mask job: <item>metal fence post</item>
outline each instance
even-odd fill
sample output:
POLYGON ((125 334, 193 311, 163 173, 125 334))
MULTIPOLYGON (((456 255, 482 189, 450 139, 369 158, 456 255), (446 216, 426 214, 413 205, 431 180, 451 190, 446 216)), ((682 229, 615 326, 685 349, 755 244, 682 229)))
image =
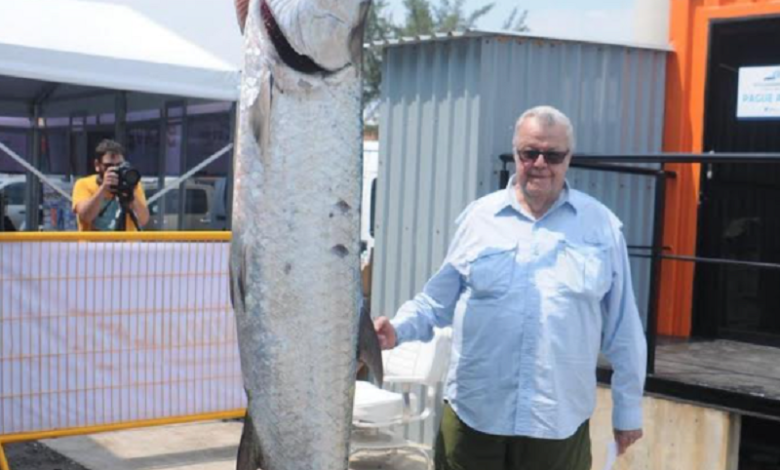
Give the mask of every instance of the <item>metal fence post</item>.
POLYGON ((650 274, 651 278, 650 293, 648 301, 647 344, 648 349, 647 360, 647 375, 655 374, 655 356, 657 340, 657 327, 660 292, 662 264, 665 209, 666 175, 663 169, 657 173, 654 203, 654 215, 650 274))

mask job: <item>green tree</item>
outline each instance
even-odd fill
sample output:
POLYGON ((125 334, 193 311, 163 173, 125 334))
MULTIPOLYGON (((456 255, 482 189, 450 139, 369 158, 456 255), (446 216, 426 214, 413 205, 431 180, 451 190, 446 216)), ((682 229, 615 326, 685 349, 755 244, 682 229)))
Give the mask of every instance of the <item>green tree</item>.
POLYGON ((404 6, 406 10, 405 23, 394 28, 396 37, 403 37, 430 34, 436 30, 436 24, 434 20, 432 9, 429 0, 404 0, 404 6))
POLYGON ((520 11, 518 7, 515 7, 505 21, 502 28, 504 30, 512 31, 517 32, 527 32, 531 30, 527 25, 526 20, 527 22, 528 12, 527 10, 520 11))
MULTIPOLYGON (((390 20, 386 12, 387 4, 387 0, 374 0, 371 10, 370 10, 364 35, 364 43, 370 44, 388 39, 394 36, 395 27, 390 20)), ((378 98, 380 91, 379 87, 381 82, 381 49, 377 47, 370 47, 364 51, 363 64, 363 101, 364 105, 378 98)))
POLYGON ((435 30, 430 32, 450 32, 471 29, 475 26, 477 21, 492 10, 496 4, 489 3, 468 14, 463 13, 463 5, 466 0, 440 0, 440 5, 432 7, 435 20, 435 30))

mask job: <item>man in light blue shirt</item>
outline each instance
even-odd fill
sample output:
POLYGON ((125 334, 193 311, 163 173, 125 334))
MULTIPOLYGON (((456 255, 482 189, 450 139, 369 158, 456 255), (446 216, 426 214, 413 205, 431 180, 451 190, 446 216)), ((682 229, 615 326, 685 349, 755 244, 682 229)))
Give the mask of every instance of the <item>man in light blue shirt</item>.
POLYGON ((646 342, 632 287, 626 243, 617 217, 599 201, 568 186, 565 179, 575 144, 570 120, 558 110, 547 106, 530 109, 518 119, 513 142, 517 172, 506 188, 475 201, 463 213, 443 265, 414 299, 404 304, 391 322, 382 316, 374 322, 383 347, 388 349, 407 341, 431 339, 434 327, 453 326, 453 347, 445 394, 447 400, 437 442, 437 469, 590 470, 591 459, 588 423, 595 406, 597 356, 601 350, 615 369, 612 380, 614 434, 621 454, 642 435, 642 400, 646 363, 646 342))

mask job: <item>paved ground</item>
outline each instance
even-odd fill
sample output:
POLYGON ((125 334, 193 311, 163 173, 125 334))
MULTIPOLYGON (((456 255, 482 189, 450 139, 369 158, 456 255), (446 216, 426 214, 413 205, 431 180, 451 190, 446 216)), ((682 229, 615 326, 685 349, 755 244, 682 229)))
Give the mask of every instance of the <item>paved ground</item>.
MULTIPOLYGON (((210 422, 156 427, 42 441, 38 443, 9 445, 6 449, 11 470, 175 470, 235 470, 235 457, 242 424, 235 421, 225 422, 210 422)), ((356 457, 350 465, 351 470, 425 470, 424 460, 420 457, 406 452, 394 454, 383 453, 363 454, 356 457)))
POLYGON ((26 443, 7 444, 3 446, 11 470, 88 470, 76 463, 46 446, 38 442, 24 442, 26 443))

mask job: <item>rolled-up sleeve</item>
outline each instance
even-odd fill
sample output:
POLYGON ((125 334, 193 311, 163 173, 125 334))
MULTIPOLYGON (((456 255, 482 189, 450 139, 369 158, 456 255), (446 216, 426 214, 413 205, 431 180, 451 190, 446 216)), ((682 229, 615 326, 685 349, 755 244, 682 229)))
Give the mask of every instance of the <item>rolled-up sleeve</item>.
POLYGON ((447 254, 440 268, 427 282, 422 291, 411 300, 404 303, 399 309, 391 322, 396 331, 397 344, 410 341, 429 341, 433 336, 433 328, 451 326, 453 319, 454 308, 464 287, 463 276, 469 236, 469 215, 476 204, 472 203, 463 212, 456 221, 457 228, 448 248, 447 254))
POLYGON ((613 427, 618 430, 634 430, 643 428, 642 403, 646 369, 647 345, 632 286, 627 246, 622 232, 618 229, 615 235, 616 246, 613 251, 613 283, 610 292, 606 295, 602 304, 603 324, 602 351, 612 365, 613 371, 611 383, 613 402, 613 427))
POLYGON ((441 268, 426 284, 422 292, 418 294, 411 300, 403 304, 391 322, 395 328, 398 344, 413 340, 428 341, 433 337, 433 328, 449 326, 452 322, 454 307, 460 294, 462 287, 461 273, 450 263, 446 261, 441 268))

